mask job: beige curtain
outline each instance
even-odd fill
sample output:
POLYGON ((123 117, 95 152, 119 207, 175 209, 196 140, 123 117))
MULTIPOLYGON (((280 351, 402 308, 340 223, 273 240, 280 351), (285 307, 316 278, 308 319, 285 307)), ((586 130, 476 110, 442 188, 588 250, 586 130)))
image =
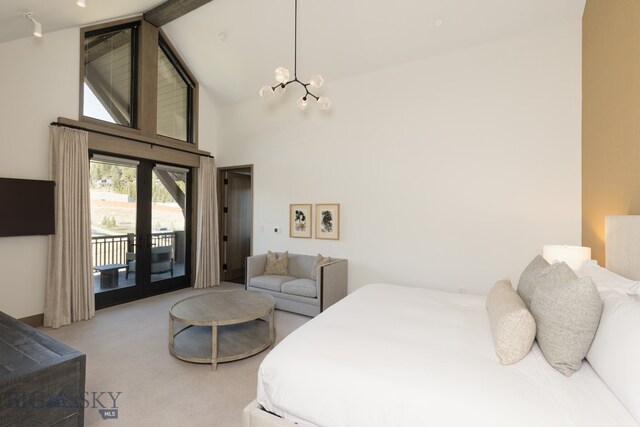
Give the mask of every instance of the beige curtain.
POLYGON ((50 179, 55 181, 55 214, 56 234, 49 237, 47 273, 45 299, 44 326, 55 328, 91 318, 95 315, 91 254, 91 231, 90 218, 88 132, 57 126, 50 126, 50 179))
POLYGON ((196 271, 194 288, 205 288, 220 285, 219 268, 219 249, 218 222, 216 173, 215 162, 213 158, 201 157, 198 173, 198 195, 197 218, 197 233, 198 239, 196 247, 196 271))

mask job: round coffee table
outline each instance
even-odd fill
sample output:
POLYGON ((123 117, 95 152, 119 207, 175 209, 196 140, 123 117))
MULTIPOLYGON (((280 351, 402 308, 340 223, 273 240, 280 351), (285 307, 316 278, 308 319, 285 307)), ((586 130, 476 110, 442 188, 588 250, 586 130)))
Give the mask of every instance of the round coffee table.
POLYGON ((182 360, 198 363, 210 363, 215 371, 218 363, 242 359, 258 353, 269 347, 275 340, 274 318, 275 300, 271 295, 248 291, 216 291, 190 297, 176 303, 170 308, 169 335, 169 347, 171 354, 182 360), (175 333, 175 321, 187 325, 175 333))

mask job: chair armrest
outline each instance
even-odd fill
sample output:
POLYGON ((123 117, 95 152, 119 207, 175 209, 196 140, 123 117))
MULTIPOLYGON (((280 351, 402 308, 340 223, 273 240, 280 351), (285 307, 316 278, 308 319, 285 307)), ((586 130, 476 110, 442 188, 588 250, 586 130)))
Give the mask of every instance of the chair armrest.
POLYGON ((347 295, 348 287, 348 261, 344 258, 320 267, 320 271, 318 276, 319 284, 319 295, 321 295, 320 306, 322 312, 347 295))
POLYGON ((263 255, 258 255, 247 257, 246 268, 246 286, 248 286, 250 282, 251 278, 263 275, 266 265, 266 254, 261 254, 263 255))

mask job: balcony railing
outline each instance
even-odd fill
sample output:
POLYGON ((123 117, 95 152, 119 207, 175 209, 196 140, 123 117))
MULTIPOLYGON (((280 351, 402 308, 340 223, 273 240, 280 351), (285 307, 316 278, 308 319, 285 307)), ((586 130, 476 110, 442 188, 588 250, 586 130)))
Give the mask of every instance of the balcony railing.
MULTIPOLYGON (((117 264, 126 264, 126 252, 135 252, 136 240, 135 234, 123 234, 125 235, 92 236, 92 253, 93 267, 100 265, 117 264)), ((180 255, 176 250, 176 232, 152 233, 152 247, 167 246, 171 246, 175 255, 180 255)))

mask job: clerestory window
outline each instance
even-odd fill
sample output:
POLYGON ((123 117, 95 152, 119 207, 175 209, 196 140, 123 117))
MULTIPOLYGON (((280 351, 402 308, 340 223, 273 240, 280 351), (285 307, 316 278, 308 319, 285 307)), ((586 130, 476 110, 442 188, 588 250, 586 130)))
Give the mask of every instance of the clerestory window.
POLYGON ((157 134, 183 141, 193 141, 191 132, 193 120, 193 93, 194 85, 189 76, 180 63, 177 58, 163 38, 159 36, 158 55, 157 113, 157 134))
POLYGON ((132 128, 136 127, 136 82, 138 23, 133 23, 124 25, 85 33, 83 59, 84 57, 83 104, 82 114, 87 117, 132 128))
POLYGON ((102 127, 112 127, 117 124, 117 130, 156 140, 171 147, 184 142, 193 143, 197 150, 197 114, 198 84, 161 29, 139 18, 133 18, 126 21, 96 25, 81 30, 82 59, 81 66, 81 120, 102 127))

